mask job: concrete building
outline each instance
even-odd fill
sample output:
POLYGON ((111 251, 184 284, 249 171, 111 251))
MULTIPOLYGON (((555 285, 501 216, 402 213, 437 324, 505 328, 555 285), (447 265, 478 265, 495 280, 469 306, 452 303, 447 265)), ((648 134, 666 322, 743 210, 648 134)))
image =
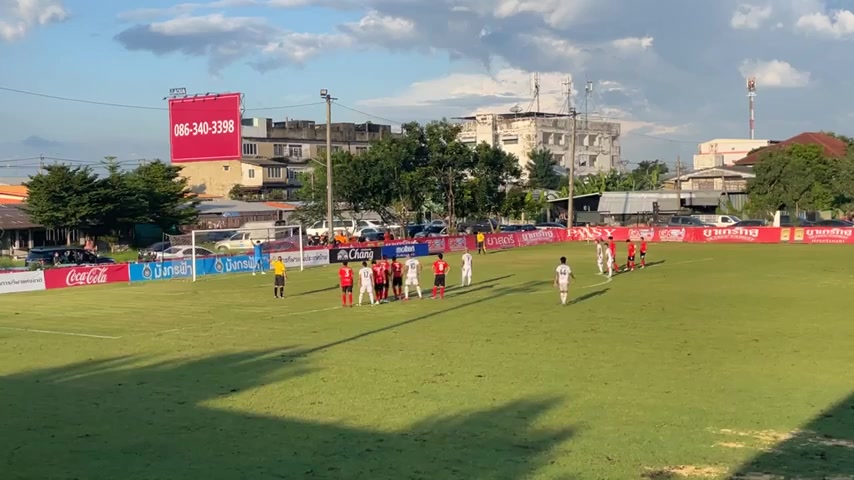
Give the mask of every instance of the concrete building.
POLYGON ((693 156, 693 166, 694 170, 699 170, 724 166, 732 166, 734 162, 745 157, 754 150, 768 146, 775 142, 767 140, 733 139, 715 139, 699 144, 698 149, 698 153, 693 156))
MULTIPOLYGON (((703 191, 736 192, 746 192, 748 180, 755 178, 750 167, 728 166, 726 167, 716 167, 693 171, 684 174, 679 177, 680 187, 684 190, 703 191)), ((677 178, 675 174, 667 177, 663 183, 664 190, 676 190, 677 178)))
MULTIPOLYGON (((304 120, 289 120, 277 122, 267 118, 248 118, 243 120, 242 130, 243 144, 242 158, 224 160, 189 162, 177 164, 183 167, 182 176, 188 179, 194 192, 209 197, 226 197, 235 184, 244 187, 245 191, 262 193, 281 192, 277 197, 287 200, 301 186, 297 180, 299 173, 312 171, 312 159, 321 159, 325 165, 326 147, 326 125, 304 120)), ((367 150, 371 141, 378 140, 392 134, 390 126, 370 123, 361 124, 347 123, 332 123, 332 151, 348 151, 355 154, 367 150)))
MULTIPOLYGON (((564 168, 568 168, 572 145, 571 135, 572 127, 572 118, 566 115, 528 112, 516 114, 480 114, 473 116, 460 118, 462 129, 459 137, 462 142, 473 147, 483 142, 491 146, 496 146, 517 157, 525 175, 529 151, 538 148, 545 148, 551 151, 556 161, 564 168)), ((620 123, 593 121, 586 122, 579 118, 576 125, 576 175, 580 176, 608 171, 619 166, 620 158, 620 123)))

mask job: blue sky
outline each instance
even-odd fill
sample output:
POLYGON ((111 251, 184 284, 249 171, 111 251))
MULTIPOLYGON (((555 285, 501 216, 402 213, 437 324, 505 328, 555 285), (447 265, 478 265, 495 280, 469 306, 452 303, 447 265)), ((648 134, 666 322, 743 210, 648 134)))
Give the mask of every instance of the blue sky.
MULTIPOLYGON (((839 0, 411 0, 222 0, 179 3, 170 1, 0 0, 0 87, 101 102, 166 108, 163 98, 171 87, 186 87, 190 92, 237 91, 244 93, 248 115, 322 120, 323 105, 258 111, 253 109, 315 102, 320 88, 329 88, 342 105, 365 113, 336 106, 336 121, 423 121, 484 111, 505 111, 515 104, 528 107, 530 72, 542 72, 543 110, 559 110, 562 78, 572 74, 577 91, 589 80, 596 85, 588 106, 592 115, 623 122, 623 156, 629 160, 690 158, 700 140, 747 136, 746 75, 757 76, 757 138, 784 139, 803 131, 832 130, 852 135, 854 67, 850 54, 854 38, 852 3, 839 0)), ((0 177, 33 172, 10 166, 34 164, 9 160, 37 156, 93 160, 112 154, 125 161, 168 156, 168 127, 166 110, 109 107, 45 98, 0 90, 0 177)))

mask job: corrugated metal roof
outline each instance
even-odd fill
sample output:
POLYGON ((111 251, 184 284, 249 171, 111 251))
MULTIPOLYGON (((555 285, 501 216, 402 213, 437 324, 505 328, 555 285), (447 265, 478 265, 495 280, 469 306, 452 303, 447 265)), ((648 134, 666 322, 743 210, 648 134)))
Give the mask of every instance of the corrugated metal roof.
POLYGON ((13 205, 0 205, 0 229, 9 230, 13 230, 33 228, 40 228, 40 226, 33 223, 27 213, 22 210, 18 207, 13 205))
POLYGON ((678 210, 676 193, 666 192, 604 192, 600 200, 598 210, 601 212, 607 212, 612 215, 630 215, 645 212, 653 212, 653 202, 658 202, 659 210, 666 211, 678 210))

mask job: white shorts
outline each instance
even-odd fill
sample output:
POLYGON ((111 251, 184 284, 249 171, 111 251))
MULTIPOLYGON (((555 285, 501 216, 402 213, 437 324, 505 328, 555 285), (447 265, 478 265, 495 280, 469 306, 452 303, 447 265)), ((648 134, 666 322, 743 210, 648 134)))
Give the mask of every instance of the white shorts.
POLYGON ((472 269, 470 268, 463 268, 462 271, 462 276, 467 277, 471 276, 472 274, 472 269))
POLYGON ((558 284, 560 292, 561 291, 568 291, 569 287, 569 283, 567 282, 559 282, 558 284))
POLYGON ((366 284, 362 284, 360 288, 360 293, 373 293, 373 285, 366 284))
POLYGON ((405 280, 405 285, 408 286, 418 286, 419 284, 419 280, 417 276, 416 277, 412 277, 408 276, 405 280))

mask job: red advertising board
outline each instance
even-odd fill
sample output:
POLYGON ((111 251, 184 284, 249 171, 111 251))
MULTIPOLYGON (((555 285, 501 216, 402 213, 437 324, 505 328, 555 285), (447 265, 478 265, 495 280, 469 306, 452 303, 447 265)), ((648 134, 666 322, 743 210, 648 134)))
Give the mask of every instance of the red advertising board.
POLYGON ((127 264, 122 264, 118 265, 106 265, 86 267, 59 268, 44 270, 44 276, 46 289, 52 289, 105 284, 121 282, 127 283, 130 279, 129 268, 127 264))
POLYGON ((169 104, 171 160, 174 163, 219 160, 238 159, 242 157, 241 121, 241 95, 237 93, 222 94, 170 99, 169 104))
POLYGON ((517 238, 514 233, 498 233, 496 234, 486 234, 484 243, 487 250, 492 250, 509 249, 518 247, 517 238))
POLYGON ((563 229, 546 229, 542 230, 519 232, 514 233, 516 240, 516 244, 520 247, 526 247, 553 243, 558 242, 566 241, 567 237, 567 231, 563 229))
POLYGON ((698 243, 781 243, 781 228, 767 227, 760 227, 758 228, 695 228, 690 230, 693 234, 691 241, 698 243))
POLYGON ((790 242, 794 243, 815 244, 854 244, 854 228, 807 227, 803 228, 791 228, 790 242))

